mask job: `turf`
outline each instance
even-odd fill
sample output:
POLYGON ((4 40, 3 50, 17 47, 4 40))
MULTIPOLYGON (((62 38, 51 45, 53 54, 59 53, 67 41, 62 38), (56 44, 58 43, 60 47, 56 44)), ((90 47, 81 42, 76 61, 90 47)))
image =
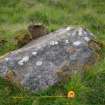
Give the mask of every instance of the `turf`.
MULTIPOLYGON (((32 22, 37 23, 42 23, 46 25, 48 27, 49 31, 53 31, 61 27, 71 25, 77 26, 77 25, 85 27, 89 29, 95 35, 97 39, 104 43, 105 39, 105 0, 0 0, 0 36, 4 37, 8 42, 7 41, 4 45, 0 47, 0 55, 1 55, 12 50, 17 49, 17 47, 15 44, 14 38, 17 32, 18 31, 26 29, 28 25, 32 22)), ((103 58, 93 67, 89 68, 89 70, 85 71, 83 76, 81 77, 79 73, 72 76, 72 79, 71 79, 65 83, 61 83, 55 86, 49 88, 48 90, 40 92, 35 93, 31 93, 24 89, 0 78, 0 105, 105 105, 105 57, 103 54, 103 58), (70 91, 70 89, 74 91, 76 95, 74 99, 70 99, 63 97, 41 97, 44 96, 66 96, 68 91, 70 91)), ((101 52, 104 53, 104 47, 101 52)))

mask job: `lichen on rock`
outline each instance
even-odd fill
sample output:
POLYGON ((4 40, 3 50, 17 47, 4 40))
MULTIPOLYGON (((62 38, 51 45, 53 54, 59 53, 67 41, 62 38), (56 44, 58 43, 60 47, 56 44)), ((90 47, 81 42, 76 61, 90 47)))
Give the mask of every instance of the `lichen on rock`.
POLYGON ((97 61, 97 55, 99 58, 99 55, 97 51, 100 46, 96 43, 94 42, 97 46, 98 47, 94 47, 94 45, 90 43, 94 41, 91 40, 94 40, 94 36, 88 31, 85 29, 81 27, 65 27, 61 29, 60 29, 45 36, 43 36, 38 39, 34 40, 22 48, 17 50, 10 53, 6 56, 5 57, 0 59, 0 75, 3 77, 5 77, 7 73, 10 69, 15 73, 14 80, 19 80, 21 85, 33 91, 42 90, 47 88, 57 83, 66 77, 71 75, 71 74, 75 72, 84 70, 84 66, 90 65, 88 66, 90 66, 96 63, 97 61))

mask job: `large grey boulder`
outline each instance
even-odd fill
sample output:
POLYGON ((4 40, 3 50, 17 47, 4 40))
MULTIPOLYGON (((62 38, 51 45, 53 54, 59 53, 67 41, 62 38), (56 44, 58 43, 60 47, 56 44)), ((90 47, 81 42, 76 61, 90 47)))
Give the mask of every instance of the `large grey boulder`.
POLYGON ((65 27, 67 28, 63 28, 51 33, 38 39, 33 41, 27 45, 22 48, 15 51, 11 52, 4 56, 0 58, 0 76, 7 79, 11 80, 14 82, 18 82, 23 86, 33 91, 35 91, 45 89, 49 86, 51 86, 65 78, 68 74, 68 76, 73 72, 75 72, 79 70, 83 70, 85 65, 90 65, 95 63, 96 61, 96 49, 91 47, 90 44, 94 38, 92 34, 93 33, 88 32, 87 30, 80 27, 65 27))

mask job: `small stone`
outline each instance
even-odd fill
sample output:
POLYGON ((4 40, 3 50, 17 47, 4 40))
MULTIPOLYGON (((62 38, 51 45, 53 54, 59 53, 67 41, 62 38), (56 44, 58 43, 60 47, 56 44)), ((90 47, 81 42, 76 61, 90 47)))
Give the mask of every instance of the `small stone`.
POLYGON ((83 42, 79 41, 77 41, 73 43, 74 46, 78 46, 83 42))
POLYGON ((37 61, 36 64, 37 66, 41 66, 42 65, 42 61, 37 61))
POLYGON ((37 55, 37 52, 32 52, 33 57, 34 56, 37 55))

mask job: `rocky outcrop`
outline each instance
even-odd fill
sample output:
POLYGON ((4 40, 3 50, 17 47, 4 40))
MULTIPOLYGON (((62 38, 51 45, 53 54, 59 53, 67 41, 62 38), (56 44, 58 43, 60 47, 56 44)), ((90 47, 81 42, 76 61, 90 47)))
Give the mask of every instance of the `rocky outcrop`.
POLYGON ((34 39, 38 38, 47 34, 48 32, 47 28, 43 25, 39 25, 41 24, 37 25, 29 25, 28 28, 29 33, 30 32, 32 39, 34 39))
POLYGON ((75 72, 79 70, 83 70, 85 66, 91 65, 95 63, 98 56, 97 52, 96 52, 98 48, 91 46, 92 45, 92 41, 94 38, 94 36, 88 31, 87 30, 80 27, 65 27, 40 38, 36 40, 34 40, 22 48, 7 54, 0 59, 0 75, 4 78, 11 80, 14 82, 18 82, 19 83, 25 87, 31 90, 35 91, 45 89, 49 86, 51 86, 68 76, 73 72, 75 72))

